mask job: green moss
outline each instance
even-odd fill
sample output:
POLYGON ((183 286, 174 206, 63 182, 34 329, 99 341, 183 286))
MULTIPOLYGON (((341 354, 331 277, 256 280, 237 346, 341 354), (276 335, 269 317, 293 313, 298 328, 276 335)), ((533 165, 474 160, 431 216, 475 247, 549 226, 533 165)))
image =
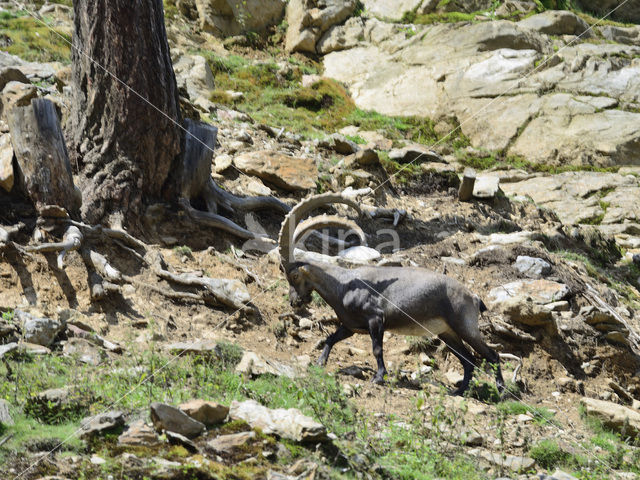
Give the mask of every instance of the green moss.
POLYGON ((503 402, 497 405, 497 410, 507 415, 512 415, 529 414, 534 418, 534 422, 540 425, 556 424, 553 413, 544 407, 536 407, 516 401, 506 401, 508 402, 503 402))
POLYGON ((6 45, 4 49, 9 53, 17 56, 28 61, 44 62, 57 61, 65 63, 70 63, 70 37, 65 34, 52 30, 24 12, 18 12, 2 11, 0 15, 0 37, 6 45))
POLYGON ((563 450, 555 440, 545 439, 535 445, 530 449, 529 454, 537 463, 537 464, 546 469, 551 470, 561 465, 569 463, 571 458, 571 454, 563 450))

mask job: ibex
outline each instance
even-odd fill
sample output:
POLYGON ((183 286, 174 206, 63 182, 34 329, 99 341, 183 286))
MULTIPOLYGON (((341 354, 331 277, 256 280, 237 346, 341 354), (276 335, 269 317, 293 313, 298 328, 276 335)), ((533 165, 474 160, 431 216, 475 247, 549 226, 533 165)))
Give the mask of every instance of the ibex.
POLYGON ((504 388, 498 354, 484 342, 478 326, 478 316, 487 308, 481 300, 455 279, 421 268, 369 266, 349 269, 326 263, 307 261, 295 261, 293 256, 294 244, 311 230, 333 226, 348 228, 359 235, 364 244, 366 234, 352 221, 334 216, 323 215, 298 222, 307 214, 319 206, 341 202, 361 211, 357 203, 339 195, 330 193, 310 197, 297 205, 284 219, 279 236, 281 266, 290 285, 290 303, 295 307, 309 302, 314 290, 333 308, 341 324, 326 340, 324 348, 317 362, 321 366, 326 364, 332 348, 336 343, 358 333, 368 333, 372 339, 373 353, 377 362, 377 371, 372 381, 383 384, 386 370, 383 358, 383 335, 386 330, 408 335, 425 336, 439 336, 461 362, 465 371, 461 385, 451 394, 460 395, 467 389, 474 370, 474 358, 462 341, 469 345, 494 368, 497 387, 501 392, 504 388))

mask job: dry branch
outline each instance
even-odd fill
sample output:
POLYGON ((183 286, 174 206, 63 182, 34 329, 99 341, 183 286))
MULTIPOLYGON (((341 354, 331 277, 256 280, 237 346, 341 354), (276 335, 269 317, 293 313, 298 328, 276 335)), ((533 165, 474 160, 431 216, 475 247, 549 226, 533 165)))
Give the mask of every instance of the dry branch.
POLYGON ((82 244, 83 236, 79 229, 72 225, 65 231, 62 242, 51 243, 47 243, 35 246, 24 247, 27 252, 38 252, 42 253, 47 252, 59 252, 57 259, 57 265, 59 269, 64 269, 64 257, 68 251, 78 250, 82 244))

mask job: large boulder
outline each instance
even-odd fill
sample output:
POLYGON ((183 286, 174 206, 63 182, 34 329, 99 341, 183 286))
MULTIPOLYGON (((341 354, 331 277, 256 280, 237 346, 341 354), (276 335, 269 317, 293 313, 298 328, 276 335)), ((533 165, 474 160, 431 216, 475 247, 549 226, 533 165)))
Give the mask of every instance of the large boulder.
POLYGON ((12 189, 14 184, 14 178, 13 159, 14 153, 9 134, 3 134, 0 138, 0 186, 9 193, 12 189))
POLYGON ((626 1, 622 0, 577 0, 578 6, 585 10, 601 15, 607 14, 611 12, 611 19, 625 22, 640 23, 640 0, 630 0, 626 1))
POLYGON ((286 19, 288 26, 285 43, 286 50, 290 52, 294 51, 316 53, 316 43, 324 32, 334 25, 344 22, 353 12, 356 6, 356 0, 290 0, 287 6, 286 13, 286 19))
POLYGON ((181 410, 172 406, 154 401, 150 406, 150 414, 154 427, 159 431, 164 430, 177 433, 191 439, 197 437, 205 431, 205 425, 191 417, 181 410))
POLYGON ((288 191, 307 190, 315 188, 315 180, 318 176, 318 172, 315 163, 311 159, 291 157, 274 151, 264 150, 245 153, 237 156, 234 160, 235 167, 246 174, 256 176, 288 191))
POLYGON ((584 408, 587 416, 593 417, 599 420, 608 428, 620 433, 625 436, 640 437, 640 413, 636 410, 610 402, 586 397, 581 400, 581 404, 584 408))
POLYGON ((400 20, 406 13, 414 10, 421 6, 424 0, 363 0, 362 2, 367 13, 374 16, 391 20, 400 20))
MULTIPOLYGON (((195 5, 198 15, 201 29, 217 36, 224 37, 236 35, 246 32, 260 32, 271 26, 279 23, 283 18, 286 1, 282 0, 246 0, 242 1, 228 0, 195 0, 195 5)), ((181 2, 181 8, 187 12, 192 12, 189 3, 181 2)))
POLYGON ((23 341, 30 343, 48 347, 52 344, 59 333, 64 329, 66 325, 64 321, 43 317, 39 317, 29 313, 19 310, 15 310, 15 318, 22 325, 23 341))
POLYGON ((594 36, 589 29, 589 25, 574 13, 566 11, 556 11, 550 10, 527 18, 517 23, 522 27, 530 29, 550 35, 581 35, 589 30, 586 36, 594 36))

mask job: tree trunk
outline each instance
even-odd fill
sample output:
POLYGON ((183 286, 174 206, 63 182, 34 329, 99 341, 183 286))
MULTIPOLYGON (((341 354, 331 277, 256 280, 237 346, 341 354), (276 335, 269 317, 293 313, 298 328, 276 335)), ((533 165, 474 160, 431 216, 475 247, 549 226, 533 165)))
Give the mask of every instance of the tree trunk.
POLYGON ((171 62, 165 27, 162 0, 75 0, 74 4, 75 24, 74 46, 72 55, 74 96, 68 135, 72 165, 78 166, 83 194, 82 216, 86 221, 116 223, 123 219, 125 225, 137 226, 146 200, 158 198, 176 201, 179 179, 169 175, 171 171, 177 171, 182 144, 182 134, 177 85, 171 62))
POLYGON ((33 99, 30 106, 15 107, 10 113, 8 118, 13 145, 22 183, 38 212, 48 205, 58 205, 73 215, 80 206, 80 200, 76 194, 66 146, 55 107, 51 101, 46 99, 33 99))

